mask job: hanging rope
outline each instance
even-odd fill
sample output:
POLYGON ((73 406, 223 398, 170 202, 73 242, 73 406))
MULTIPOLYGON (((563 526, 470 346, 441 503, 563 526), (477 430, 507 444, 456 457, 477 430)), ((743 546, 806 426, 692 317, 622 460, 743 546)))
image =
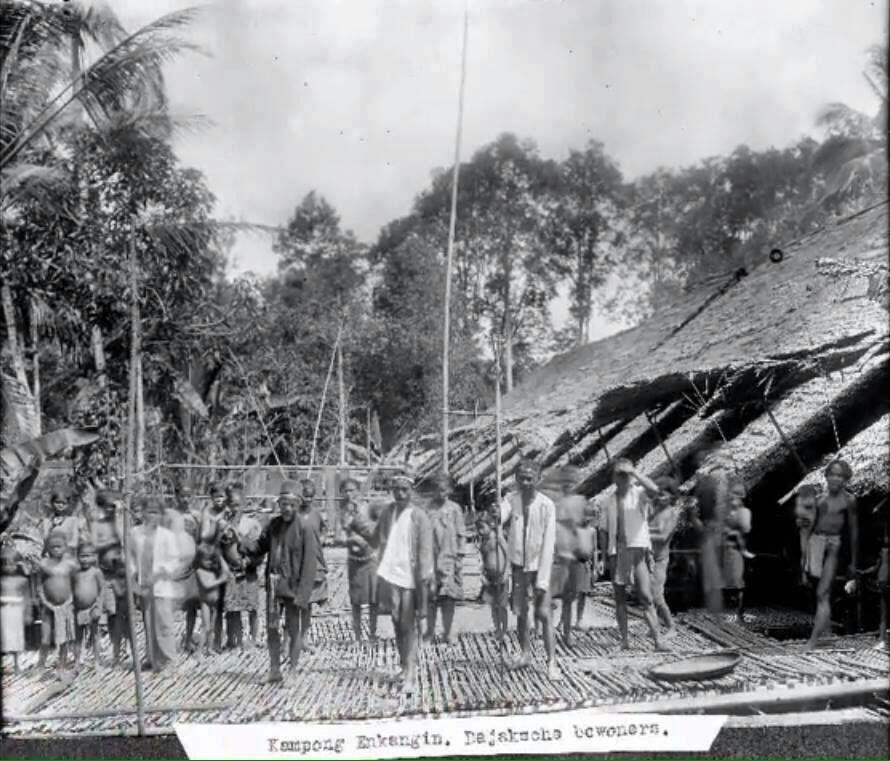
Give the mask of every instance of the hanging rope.
POLYGON ((317 442, 328 390, 332 376, 337 355, 342 335, 343 327, 343 320, 341 319, 332 353, 324 386, 318 414, 314 430, 309 467, 309 478, 311 476, 317 450, 317 442))

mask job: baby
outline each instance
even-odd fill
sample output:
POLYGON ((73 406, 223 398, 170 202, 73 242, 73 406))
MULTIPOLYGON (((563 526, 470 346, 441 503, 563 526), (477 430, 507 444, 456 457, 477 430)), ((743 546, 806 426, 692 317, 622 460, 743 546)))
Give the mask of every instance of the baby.
POLYGON ((99 664, 99 624, 106 595, 108 591, 104 576, 98 565, 98 555, 90 543, 82 543, 78 550, 79 570, 74 574, 73 586, 74 604, 76 619, 75 663, 81 665, 82 649, 84 638, 88 632, 92 645, 95 666, 99 664))
POLYGON ((478 524, 483 571, 483 598, 490 606, 495 635, 499 643, 503 644, 508 624, 508 603, 509 605, 507 574, 509 567, 507 560, 507 546, 502 532, 491 521, 483 520, 478 524))
POLYGON ((807 563, 809 538, 814 525, 818 495, 818 490, 814 485, 804 484, 798 490, 795 496, 794 515, 799 534, 801 583, 806 585, 808 581, 808 572, 807 563))
POLYGON ((205 655, 209 655, 220 599, 220 587, 224 585, 231 575, 229 570, 216 547, 205 543, 198 546, 196 553, 196 574, 201 613, 203 633, 203 651, 205 655))
POLYGON ((27 602, 29 583, 28 577, 22 572, 19 556, 13 544, 10 542, 3 545, 0 555, 0 615, 0 651, 4 655, 13 655, 14 673, 19 674, 19 653, 25 652, 25 634, 26 616, 29 606, 27 602))
POLYGON ((76 561, 66 554, 67 546, 67 537, 63 531, 55 530, 50 534, 47 543, 47 556, 40 561, 39 568, 41 583, 39 590, 42 618, 42 638, 38 667, 44 667, 50 647, 59 648, 58 669, 62 670, 69 658, 69 649, 76 637, 76 628, 73 599, 73 578, 79 567, 76 561))

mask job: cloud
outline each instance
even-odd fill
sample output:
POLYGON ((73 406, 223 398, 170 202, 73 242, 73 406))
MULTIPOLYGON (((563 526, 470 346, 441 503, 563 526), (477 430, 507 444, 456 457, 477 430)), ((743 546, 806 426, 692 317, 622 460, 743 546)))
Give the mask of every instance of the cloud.
MULTIPOLYGON (((887 2, 836 0, 750 0, 744 3, 673 0, 669 2, 472 0, 464 136, 464 157, 505 130, 536 139, 545 155, 558 158, 592 138, 603 141, 629 178, 662 166, 686 165, 745 143, 756 149, 786 145, 812 129, 815 112, 824 101, 843 100, 860 109, 874 110, 874 99, 861 75, 865 49, 884 37, 887 2)), ((361 238, 371 241, 384 223, 408 212, 414 196, 429 182, 431 169, 451 163, 455 128, 463 0, 339 0, 223 0, 211 4, 194 30, 194 37, 212 53, 212 58, 191 57, 172 66, 167 78, 174 108, 209 115, 216 125, 200 135, 182 138, 177 147, 183 161, 204 171, 223 214, 280 225, 307 191, 316 189, 327 197, 361 238)), ((116 0, 115 8, 131 27, 187 3, 116 0)), ((237 252, 243 269, 274 269, 269 241, 252 237, 240 239, 237 252)))

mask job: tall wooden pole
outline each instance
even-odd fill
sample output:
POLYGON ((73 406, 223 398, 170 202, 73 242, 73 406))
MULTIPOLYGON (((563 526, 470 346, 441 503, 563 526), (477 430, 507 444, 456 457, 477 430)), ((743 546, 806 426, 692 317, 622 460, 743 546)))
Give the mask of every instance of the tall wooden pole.
POLYGON ((465 4, 460 83, 459 89, 458 114, 456 133, 449 228, 446 259, 443 340, 443 359, 442 434, 443 438, 442 459, 443 470, 446 474, 449 470, 449 446, 448 442, 449 424, 450 303, 451 299, 451 278, 456 222, 458 190, 465 82, 468 27, 468 0, 465 4))
MULTIPOLYGON (((125 473, 125 503, 123 507, 122 540, 126 571, 125 576, 129 633, 133 663, 137 706, 137 725, 140 736, 145 734, 144 698, 134 612, 135 607, 129 563, 130 559, 129 537, 130 533, 130 513, 133 502, 133 475, 136 450, 136 437, 135 433, 136 417, 137 376, 140 350, 138 289, 135 240, 135 235, 131 233, 129 259, 131 298, 131 352, 130 357, 127 438, 125 473)), ((148 640, 145 647, 148 651, 148 640)))
POLYGON ((346 397, 344 384, 343 367, 342 340, 337 345, 337 370, 338 376, 339 398, 339 464, 342 469, 346 464, 346 397))
POLYGON ((495 406, 496 464, 496 487, 497 491, 496 504, 499 508, 502 496, 502 469, 501 446, 501 349, 500 343, 495 343, 495 406))
POLYGON ((372 465, 371 444, 371 409, 370 405, 366 409, 366 445, 367 465, 370 470, 372 465))

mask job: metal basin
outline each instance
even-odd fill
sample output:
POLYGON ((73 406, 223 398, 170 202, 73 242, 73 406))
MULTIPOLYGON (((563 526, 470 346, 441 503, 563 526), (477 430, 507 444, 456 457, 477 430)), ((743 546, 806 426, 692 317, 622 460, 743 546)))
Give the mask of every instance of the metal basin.
POLYGON ((649 676, 662 681, 680 681, 714 679, 721 677, 731 672, 741 660, 741 655, 736 651, 722 651, 713 653, 690 657, 663 663, 653 667, 649 671, 649 676))

